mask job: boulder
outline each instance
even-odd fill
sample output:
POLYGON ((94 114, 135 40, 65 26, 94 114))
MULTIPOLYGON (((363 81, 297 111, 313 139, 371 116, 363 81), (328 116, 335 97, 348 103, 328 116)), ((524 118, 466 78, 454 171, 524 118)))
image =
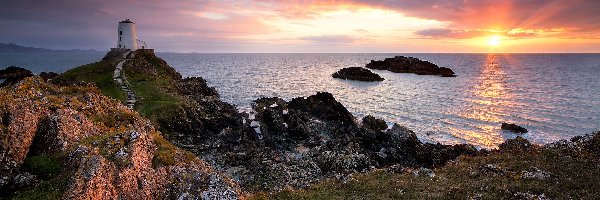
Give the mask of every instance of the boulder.
POLYGON ((345 68, 341 69, 333 74, 332 75, 333 78, 336 78, 348 80, 369 81, 369 82, 378 81, 383 81, 384 79, 377 74, 370 71, 370 70, 360 67, 348 67, 350 68, 345 68))
POLYGON ((503 130, 511 131, 512 132, 522 134, 527 133, 528 131, 527 129, 515 124, 506 123, 502 123, 501 128, 503 130))
POLYGON ((532 150, 536 147, 535 146, 531 144, 528 140, 523 138, 519 136, 518 136, 514 139, 509 139, 507 140, 503 143, 499 145, 499 149, 497 149, 501 152, 511 152, 515 153, 522 152, 527 152, 532 150))
POLYGON ((444 77, 452 77, 456 76, 452 69, 444 67, 440 67, 430 62, 411 57, 397 56, 393 58, 387 58, 383 61, 379 61, 371 60, 371 62, 366 65, 366 68, 372 69, 383 70, 387 70, 396 73, 413 73, 419 75, 436 75, 444 77))

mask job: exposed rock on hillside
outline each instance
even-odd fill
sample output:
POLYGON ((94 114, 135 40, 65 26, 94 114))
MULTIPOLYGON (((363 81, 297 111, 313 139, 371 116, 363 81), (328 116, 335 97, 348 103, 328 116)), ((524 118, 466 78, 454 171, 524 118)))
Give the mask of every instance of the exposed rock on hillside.
POLYGON ((438 75, 444 77, 452 77, 456 76, 454 72, 449 68, 444 67, 440 67, 428 61, 424 61, 411 57, 397 56, 393 58, 387 58, 382 61, 377 61, 371 60, 371 62, 366 65, 366 68, 373 69, 382 70, 386 70, 397 73, 412 73, 420 75, 438 75))
POLYGON ((231 181, 223 178, 195 156, 179 149, 169 143, 144 119, 118 102, 102 95, 93 86, 78 86, 60 87, 47 83, 38 77, 26 79, 10 89, 0 89, 0 185, 1 197, 39 198, 96 199, 159 199, 216 197, 229 198, 237 198, 239 191, 231 181))
POLYGON ((345 68, 341 69, 333 74, 332 75, 333 78, 336 78, 348 80, 369 81, 383 81, 384 79, 377 74, 370 71, 370 70, 360 67, 348 67, 350 68, 345 68))

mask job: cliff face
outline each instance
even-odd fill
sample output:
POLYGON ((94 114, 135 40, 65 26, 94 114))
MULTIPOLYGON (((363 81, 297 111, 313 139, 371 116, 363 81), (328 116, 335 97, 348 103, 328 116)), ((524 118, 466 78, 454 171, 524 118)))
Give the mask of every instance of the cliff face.
POLYGON ((0 190, 3 197, 30 198, 45 196, 49 198, 88 199, 116 199, 206 198, 210 197, 237 198, 239 191, 231 181, 223 178, 202 161, 192 154, 179 149, 166 141, 150 122, 127 108, 119 102, 102 95, 94 86, 72 86, 60 87, 44 82, 40 77, 28 78, 14 86, 0 89, 0 190))

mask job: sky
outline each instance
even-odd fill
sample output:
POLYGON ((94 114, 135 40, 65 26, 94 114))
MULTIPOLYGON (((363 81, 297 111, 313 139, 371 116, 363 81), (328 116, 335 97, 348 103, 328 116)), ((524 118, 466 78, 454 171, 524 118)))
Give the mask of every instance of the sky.
POLYGON ((175 1, 153 0, 138 1, 130 0, 58 0, 50 1, 28 0, 0 0, 0 42, 54 49, 87 49, 106 50, 117 45, 117 23, 127 18, 136 23, 139 38, 158 51, 216 53, 288 53, 292 52, 319 53, 325 52, 342 53, 358 52, 379 53, 442 52, 446 53, 485 52, 600 52, 600 0, 384 0, 378 1, 362 0, 313 1, 253 0, 240 1, 220 0, 179 0, 175 1))

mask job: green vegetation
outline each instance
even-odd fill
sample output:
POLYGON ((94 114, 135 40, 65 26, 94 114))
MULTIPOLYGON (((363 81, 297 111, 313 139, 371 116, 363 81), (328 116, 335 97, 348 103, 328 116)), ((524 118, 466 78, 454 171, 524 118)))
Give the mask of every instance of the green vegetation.
POLYGON ((117 128, 124 127, 128 125, 133 124, 135 120, 135 115, 134 117, 133 113, 129 113, 121 111, 116 110, 115 112, 110 112, 106 114, 93 114, 93 115, 89 117, 96 123, 100 123, 107 127, 112 128, 117 128))
POLYGON ((133 63, 126 63, 124 70, 132 89, 138 97, 138 101, 135 108, 143 115, 155 121, 163 115, 169 114, 174 110, 179 110, 182 103, 181 97, 174 93, 176 81, 168 74, 173 73, 168 71, 167 66, 161 64, 162 60, 154 56, 139 55, 145 59, 138 59, 133 63))
POLYGON ((22 190, 14 194, 13 199, 60 199, 67 187, 68 183, 68 176, 64 175, 61 169, 61 160, 55 156, 42 154, 42 155, 31 156, 26 158, 22 166, 24 170, 37 176, 37 178, 40 182, 24 190, 22 190))
POLYGON ((13 198, 13 199, 18 200, 31 200, 52 199, 61 199, 63 194, 66 189, 68 185, 69 179, 64 177, 71 177, 67 175, 60 175, 46 181, 44 181, 34 186, 23 191, 17 192, 13 198))
POLYGON ((44 179, 49 178, 59 173, 61 168, 59 160, 53 156, 49 155, 39 155, 35 156, 31 156, 26 158, 23 164, 23 168, 27 171, 39 177, 44 179))
POLYGON ((126 96, 115 83, 112 76, 114 72, 116 66, 120 60, 115 58, 114 60, 102 61, 81 66, 67 71, 52 80, 52 82, 61 85, 67 85, 76 84, 80 82, 94 83, 101 91, 105 95, 122 101, 126 101, 126 96))
POLYGON ((152 132, 151 134, 157 147, 157 151, 153 160, 153 166, 169 166, 177 164, 176 157, 178 156, 177 152, 182 152, 185 161, 191 161, 197 157, 193 153, 179 149, 167 140, 158 132, 152 132))
POLYGON ((432 177, 422 175, 416 176, 413 172, 395 173, 383 171, 355 175, 351 180, 344 182, 337 180, 325 180, 307 189, 292 191, 288 190, 273 194, 261 193, 254 195, 251 199, 413 199, 460 199, 471 198, 494 199, 519 199, 539 195, 543 195, 552 199, 596 199, 600 193, 600 163, 597 158, 593 158, 586 156, 573 156, 551 150, 543 150, 540 152, 512 153, 494 154, 489 156, 469 157, 462 157, 459 161, 434 170, 436 176, 432 177), (534 172, 539 170, 547 173, 549 177, 537 178, 524 177, 525 172, 534 172))

